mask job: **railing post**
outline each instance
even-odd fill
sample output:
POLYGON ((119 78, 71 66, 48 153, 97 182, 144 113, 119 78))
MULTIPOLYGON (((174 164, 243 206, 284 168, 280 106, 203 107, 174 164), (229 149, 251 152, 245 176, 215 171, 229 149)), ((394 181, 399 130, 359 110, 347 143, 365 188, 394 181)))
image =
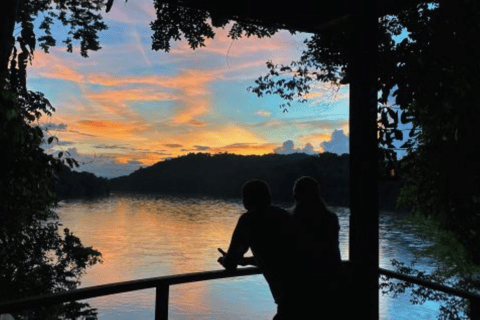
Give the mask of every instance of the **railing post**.
POLYGON ((471 298, 470 301, 470 319, 473 320, 480 320, 480 299, 471 298))
POLYGON ((168 315, 169 293, 169 285, 167 284, 163 284, 156 287, 156 291, 155 312, 155 320, 168 320, 168 315))

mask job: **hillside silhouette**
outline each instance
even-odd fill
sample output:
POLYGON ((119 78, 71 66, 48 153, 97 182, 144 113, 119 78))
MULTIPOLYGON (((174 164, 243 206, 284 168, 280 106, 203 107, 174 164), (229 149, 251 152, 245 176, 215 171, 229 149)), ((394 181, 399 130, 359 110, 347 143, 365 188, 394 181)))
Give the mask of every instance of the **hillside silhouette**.
MULTIPOLYGON (((112 191, 185 195, 202 195, 218 197, 239 198, 242 184, 253 178, 266 180, 271 187, 272 195, 275 201, 286 202, 292 202, 292 188, 295 180, 304 175, 312 176, 320 182, 322 193, 328 204, 334 206, 349 206, 349 154, 339 155, 326 152, 313 156, 300 153, 286 155, 274 154, 245 156, 225 153, 212 155, 207 153, 193 153, 157 163, 149 167, 139 169, 127 176, 120 177, 109 180, 109 185, 112 191)), ((380 207, 384 209, 393 209, 393 204, 399 185, 398 181, 380 182, 380 207)))
POLYGON ((88 197, 107 196, 110 194, 110 190, 107 179, 95 176, 93 173, 85 172, 79 172, 71 170, 67 165, 63 165, 61 170, 57 173, 55 181, 55 192, 60 199, 79 198, 88 197))

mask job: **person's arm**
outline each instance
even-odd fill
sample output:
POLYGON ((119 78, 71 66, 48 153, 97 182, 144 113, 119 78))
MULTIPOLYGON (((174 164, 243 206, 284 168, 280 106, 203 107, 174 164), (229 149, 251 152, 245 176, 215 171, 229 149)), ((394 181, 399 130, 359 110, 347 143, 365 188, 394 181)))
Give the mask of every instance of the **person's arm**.
MULTIPOLYGON (((254 257, 253 256, 249 256, 247 257, 243 257, 238 261, 238 265, 242 266, 246 266, 250 265, 254 266, 258 266, 256 261, 254 257)), ((219 248, 218 249, 218 250, 222 255, 218 260, 219 263, 223 265, 225 257, 227 254, 223 249, 219 248)))
POLYGON ((258 266, 258 265, 254 257, 252 256, 248 256, 250 257, 244 257, 239 261, 239 265, 244 266, 252 265, 253 266, 258 266))
POLYGON ((222 249, 219 249, 223 256, 218 259, 218 262, 228 270, 235 270, 238 265, 246 265, 245 262, 250 262, 254 258, 244 258, 243 255, 247 252, 249 247, 248 240, 248 228, 247 217, 244 215, 242 215, 239 220, 235 229, 233 233, 229 248, 226 254, 222 249))

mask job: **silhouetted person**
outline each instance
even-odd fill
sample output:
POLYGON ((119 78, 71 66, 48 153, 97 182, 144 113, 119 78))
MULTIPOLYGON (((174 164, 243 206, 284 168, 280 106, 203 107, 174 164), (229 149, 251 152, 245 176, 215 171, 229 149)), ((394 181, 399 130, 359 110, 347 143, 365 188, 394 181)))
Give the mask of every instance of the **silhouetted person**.
POLYGON ((242 188, 243 203, 248 212, 241 215, 232 236, 229 248, 226 254, 220 248, 219 251, 224 255, 217 260, 228 270, 234 270, 238 265, 255 264, 261 269, 273 295, 274 299, 278 306, 278 312, 274 319, 298 319, 288 316, 290 303, 286 299, 290 296, 287 292, 291 286, 293 261, 291 257, 291 249, 294 242, 292 231, 292 219, 286 210, 271 206, 271 195, 268 185, 263 180, 249 180, 242 188), (245 258, 244 255, 250 247, 254 258, 245 258))
POLYGON ((327 319, 340 319, 340 299, 341 293, 339 289, 340 284, 338 276, 341 260, 339 245, 339 227, 338 217, 328 209, 320 193, 319 184, 314 178, 304 176, 296 181, 293 190, 295 202, 293 210, 293 216, 296 228, 298 255, 297 261, 302 270, 299 274, 296 289, 292 290, 302 294, 296 298, 300 302, 296 305, 306 314, 315 314, 310 318, 327 319))

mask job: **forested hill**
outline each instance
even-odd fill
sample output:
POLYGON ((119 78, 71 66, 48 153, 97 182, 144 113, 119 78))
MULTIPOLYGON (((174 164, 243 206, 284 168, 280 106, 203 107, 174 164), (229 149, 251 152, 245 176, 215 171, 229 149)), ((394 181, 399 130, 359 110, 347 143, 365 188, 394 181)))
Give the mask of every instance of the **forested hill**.
MULTIPOLYGON (((222 154, 212 155, 205 153, 196 153, 160 162, 149 167, 140 169, 127 176, 116 178, 109 180, 109 184, 112 191, 121 191, 172 194, 190 194, 239 198, 242 184, 250 179, 263 179, 269 183, 275 201, 292 202, 292 189, 295 180, 304 175, 312 176, 320 182, 324 197, 329 205, 348 206, 349 198, 349 155, 345 154, 341 156, 331 153, 323 153, 313 156, 298 153, 287 155, 271 154, 259 156, 253 155, 246 156, 230 154, 222 154)), ((382 183, 380 189, 380 207, 385 208, 391 208, 399 183, 382 183)))
POLYGON ((108 196, 110 192, 108 185, 107 179, 95 176, 93 173, 85 172, 78 172, 71 170, 68 166, 64 165, 61 170, 57 175, 55 186, 55 192, 60 199, 88 197, 104 196, 108 196))

